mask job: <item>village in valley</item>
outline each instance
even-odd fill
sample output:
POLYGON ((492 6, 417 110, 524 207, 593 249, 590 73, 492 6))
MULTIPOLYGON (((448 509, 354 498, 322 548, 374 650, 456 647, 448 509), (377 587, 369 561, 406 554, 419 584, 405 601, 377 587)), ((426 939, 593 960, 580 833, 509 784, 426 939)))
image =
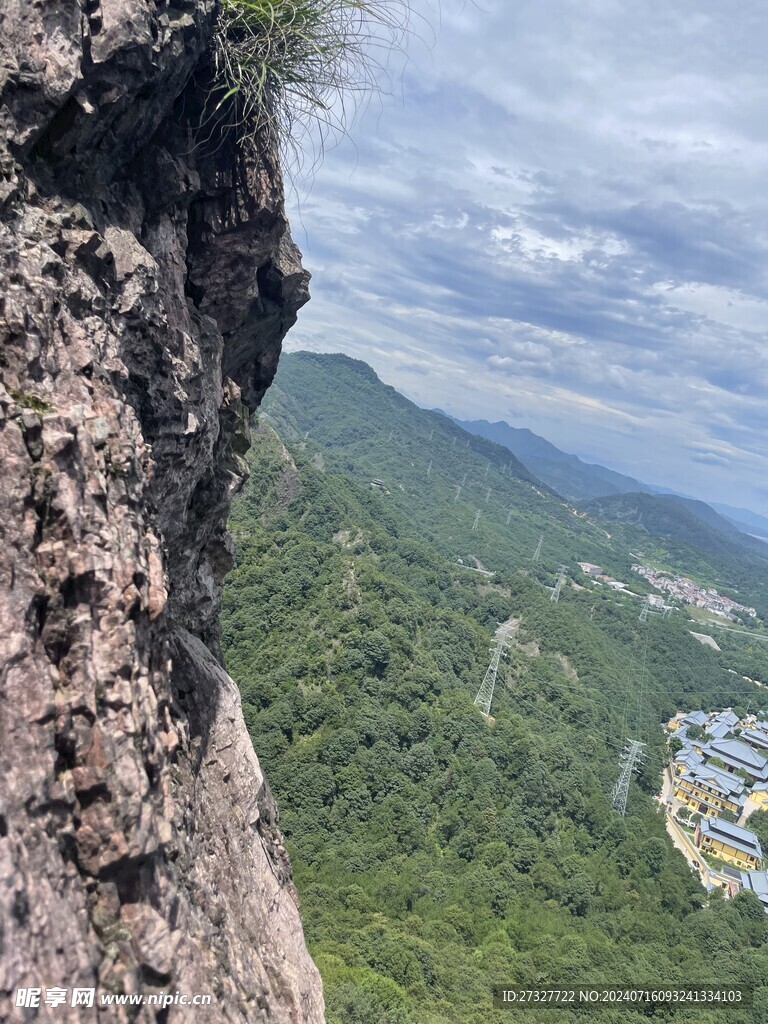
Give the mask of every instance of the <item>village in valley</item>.
POLYGON ((744 889, 754 891, 768 913, 768 876, 767 863, 758 837, 747 827, 749 817, 754 811, 768 809, 768 721, 749 714, 741 717, 730 708, 718 712, 680 711, 666 724, 671 759, 666 769, 660 800, 665 812, 667 829, 675 845, 684 855, 709 892, 719 886, 729 898, 744 889))
POLYGON ((648 581, 656 589, 667 592, 669 596, 688 606, 704 609, 716 615, 735 621, 744 616, 756 619, 756 608, 742 605, 727 596, 718 593, 715 588, 702 586, 685 577, 638 564, 633 564, 631 570, 648 581))
MULTIPOLYGON (((720 593, 714 588, 700 585, 686 577, 640 564, 632 564, 631 569, 658 590, 667 594, 669 598, 691 608, 702 609, 732 622, 742 621, 748 619, 757 620, 756 608, 743 605, 720 593)), ((639 596, 629 588, 625 582, 616 579, 605 573, 601 566, 586 562, 578 562, 580 569, 593 583, 603 585, 625 595, 639 596)), ((645 598, 651 607, 661 611, 671 609, 672 605, 666 605, 661 595, 649 595, 645 598)))

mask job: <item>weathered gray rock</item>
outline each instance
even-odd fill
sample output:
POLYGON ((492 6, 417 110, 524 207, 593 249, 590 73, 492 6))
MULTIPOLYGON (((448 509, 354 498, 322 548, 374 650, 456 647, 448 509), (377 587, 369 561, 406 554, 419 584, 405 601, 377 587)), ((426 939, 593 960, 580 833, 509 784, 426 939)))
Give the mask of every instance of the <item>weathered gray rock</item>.
POLYGON ((217 662, 219 585, 231 559, 224 524, 228 504, 242 477, 248 415, 272 380, 284 335, 307 296, 307 278, 285 222, 279 165, 267 146, 241 161, 214 124, 205 140, 197 133, 214 0, 5 0, 0 11, 0 457, 0 1019, 65 1021, 114 1020, 321 1022, 324 1014, 319 978, 306 949, 272 800, 245 731, 236 690, 217 662), (15 988, 58 986, 110 992, 211 994, 212 1007, 120 1008, 61 1007, 22 1011, 8 1005, 15 988))

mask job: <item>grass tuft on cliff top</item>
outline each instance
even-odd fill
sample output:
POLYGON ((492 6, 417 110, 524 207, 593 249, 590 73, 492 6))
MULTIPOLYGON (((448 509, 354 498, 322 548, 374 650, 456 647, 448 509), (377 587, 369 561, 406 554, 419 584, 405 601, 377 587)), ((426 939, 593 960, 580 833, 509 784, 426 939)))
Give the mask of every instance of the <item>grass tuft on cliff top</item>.
POLYGON ((218 86, 217 108, 231 111, 232 123, 242 143, 266 131, 277 141, 296 143, 311 124, 320 124, 322 138, 330 131, 344 131, 351 105, 355 110, 360 99, 376 91, 390 54, 401 47, 409 28, 411 15, 408 0, 222 0, 214 41, 215 78, 218 86))

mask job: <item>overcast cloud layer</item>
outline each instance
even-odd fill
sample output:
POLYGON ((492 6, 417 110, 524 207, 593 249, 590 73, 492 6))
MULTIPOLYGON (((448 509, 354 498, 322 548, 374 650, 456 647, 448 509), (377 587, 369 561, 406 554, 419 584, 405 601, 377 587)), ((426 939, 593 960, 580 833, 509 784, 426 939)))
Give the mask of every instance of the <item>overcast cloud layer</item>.
POLYGON ((500 419, 535 430, 565 449, 663 486, 761 511, 768 507, 768 354, 765 343, 768 320, 768 7, 756 0, 730 6, 716 0, 570 2, 566 0, 482 0, 482 8, 443 0, 441 25, 431 49, 415 40, 398 91, 360 117, 349 140, 327 153, 308 198, 292 211, 294 233, 314 276, 311 300, 285 347, 344 352, 370 362, 384 379, 418 402, 462 417, 500 419))

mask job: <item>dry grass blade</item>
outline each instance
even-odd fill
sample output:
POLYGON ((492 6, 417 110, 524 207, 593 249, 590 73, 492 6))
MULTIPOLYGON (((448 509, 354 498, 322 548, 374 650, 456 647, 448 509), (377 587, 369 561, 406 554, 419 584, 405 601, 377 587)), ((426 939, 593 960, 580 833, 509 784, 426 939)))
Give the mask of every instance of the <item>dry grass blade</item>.
POLYGON ((360 99, 376 91, 390 53, 401 48, 410 30, 412 14, 408 0, 222 0, 214 40, 214 72, 216 113, 225 114, 241 145, 266 132, 279 144, 296 148, 310 125, 320 125, 321 146, 329 131, 344 132, 350 98, 354 110, 360 99))

